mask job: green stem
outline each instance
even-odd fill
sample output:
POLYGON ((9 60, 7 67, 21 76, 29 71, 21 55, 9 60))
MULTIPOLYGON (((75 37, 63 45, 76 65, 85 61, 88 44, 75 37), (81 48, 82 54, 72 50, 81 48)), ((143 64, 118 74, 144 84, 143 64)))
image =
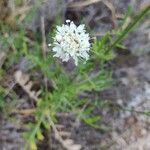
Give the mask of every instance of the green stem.
POLYGON ((113 43, 112 42, 111 48, 114 48, 117 44, 121 42, 121 40, 125 37, 128 32, 130 32, 135 25, 149 12, 150 8, 150 6, 147 6, 147 7, 143 9, 141 13, 135 17, 134 21, 129 24, 123 31, 120 35, 120 37, 119 35, 113 43))
POLYGON ((150 116, 150 111, 146 110, 148 111, 142 111, 136 110, 132 108, 120 108, 124 111, 135 112, 136 113, 144 115, 150 116))

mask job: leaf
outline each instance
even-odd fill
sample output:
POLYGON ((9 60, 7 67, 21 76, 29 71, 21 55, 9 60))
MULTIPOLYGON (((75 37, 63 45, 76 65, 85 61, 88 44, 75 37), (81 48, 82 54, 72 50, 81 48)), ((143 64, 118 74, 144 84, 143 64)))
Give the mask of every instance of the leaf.
POLYGON ((44 138, 44 137, 41 132, 41 130, 38 130, 37 133, 37 139, 39 140, 43 140, 44 138))
POLYGON ((107 61, 113 59, 115 55, 114 54, 112 50, 113 49, 108 49, 108 47, 105 47, 109 44, 108 43, 110 36, 110 35, 111 34, 107 33, 103 36, 105 37, 102 37, 99 41, 98 39, 94 40, 94 42, 92 46, 92 48, 95 58, 99 60, 100 61, 107 61))
POLYGON ((101 120, 100 116, 93 116, 95 117, 90 117, 83 120, 87 123, 87 124, 95 128, 100 128, 100 126, 96 124, 97 122, 101 120))
POLYGON ((91 117, 84 120, 89 124, 91 124, 95 123, 100 120, 100 116, 93 116, 95 117, 91 117))
POLYGON ((30 144, 30 150, 37 150, 37 147, 35 142, 33 140, 30 144))

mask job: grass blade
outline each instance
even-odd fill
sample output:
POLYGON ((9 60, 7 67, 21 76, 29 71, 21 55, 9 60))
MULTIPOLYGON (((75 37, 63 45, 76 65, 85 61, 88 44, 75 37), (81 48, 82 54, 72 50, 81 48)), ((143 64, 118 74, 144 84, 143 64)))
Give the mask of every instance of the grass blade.
POLYGON ((111 48, 113 48, 118 44, 120 43, 122 39, 126 36, 128 32, 130 32, 135 25, 149 12, 150 8, 150 6, 148 6, 142 10, 140 14, 137 15, 133 21, 133 22, 130 23, 123 31, 116 39, 113 43, 112 42, 111 48))

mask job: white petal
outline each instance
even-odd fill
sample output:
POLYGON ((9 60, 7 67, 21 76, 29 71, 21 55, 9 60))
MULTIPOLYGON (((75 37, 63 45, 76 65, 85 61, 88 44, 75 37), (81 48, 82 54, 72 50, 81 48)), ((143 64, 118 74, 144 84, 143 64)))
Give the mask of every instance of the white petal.
POLYGON ((70 29, 72 32, 76 30, 76 26, 72 21, 70 24, 70 29))
POLYGON ((84 30, 85 26, 86 25, 79 25, 77 28, 78 33, 79 32, 82 32, 84 30))
POLYGON ((75 62, 76 67, 78 64, 78 59, 76 56, 74 57, 73 58, 75 62))
POLYGON ((71 22, 68 18, 66 21, 66 23, 70 23, 71 22))
POLYGON ((62 36, 59 34, 57 36, 56 34, 56 39, 59 43, 62 39, 62 36))
POLYGON ((54 52, 60 51, 60 47, 53 47, 52 50, 54 52))

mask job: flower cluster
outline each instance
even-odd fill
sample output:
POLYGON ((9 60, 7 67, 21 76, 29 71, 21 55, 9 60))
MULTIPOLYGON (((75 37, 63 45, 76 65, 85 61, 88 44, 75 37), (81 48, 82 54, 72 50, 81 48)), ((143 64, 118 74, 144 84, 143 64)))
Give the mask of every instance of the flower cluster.
POLYGON ((78 60, 79 58, 83 59, 88 60, 89 56, 90 44, 89 42, 90 38, 88 33, 86 33, 85 26, 85 25, 81 24, 83 25, 76 26, 73 21, 67 20, 66 19, 66 24, 64 24, 61 26, 57 26, 56 35, 54 38, 54 46, 52 49, 52 50, 55 54, 54 53, 54 57, 58 57, 59 58, 63 61, 67 62, 70 58, 73 58, 76 66, 77 64, 78 66, 78 60))

